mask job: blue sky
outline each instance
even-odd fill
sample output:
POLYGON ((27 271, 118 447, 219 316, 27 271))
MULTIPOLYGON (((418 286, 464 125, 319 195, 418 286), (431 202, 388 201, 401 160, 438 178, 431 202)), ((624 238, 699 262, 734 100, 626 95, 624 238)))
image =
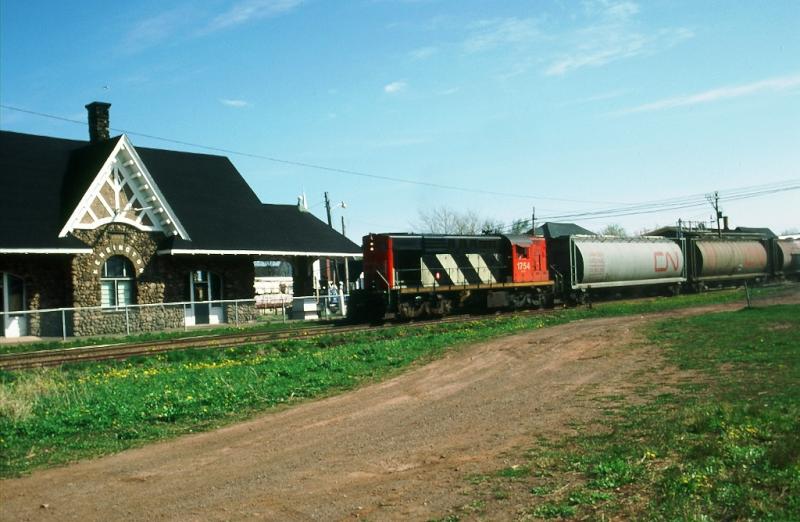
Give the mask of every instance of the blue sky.
MULTIPOLYGON (((343 211, 352 240, 370 231, 408 230, 424 209, 446 206, 505 221, 529 217, 534 205, 540 218, 721 190, 721 205, 734 225, 769 226, 778 231, 799 226, 800 190, 725 202, 732 189, 800 180, 800 2, 591 1, 375 0, 251 0, 76 2, 0 0, 0 101, 3 105, 84 121, 86 103, 95 100, 111 102, 111 126, 119 129, 296 162, 468 189, 461 191, 332 172, 232 154, 227 154, 265 203, 293 203, 304 190, 314 212, 323 219, 322 192, 348 205, 333 212, 337 223, 343 211)), ((86 140, 85 126, 0 108, 2 129, 86 140)), ((674 223, 678 219, 709 219, 710 205, 650 214, 574 220, 593 230, 615 222, 633 231, 674 223)), ((203 151, 132 134, 134 145, 203 151)))

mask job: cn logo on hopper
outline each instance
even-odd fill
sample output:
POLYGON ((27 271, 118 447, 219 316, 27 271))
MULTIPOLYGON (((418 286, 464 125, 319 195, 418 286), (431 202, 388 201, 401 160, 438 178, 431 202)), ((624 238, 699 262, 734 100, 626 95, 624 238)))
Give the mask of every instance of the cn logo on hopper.
POLYGON ((670 265, 672 265, 673 271, 679 271, 679 260, 677 256, 667 252, 654 252, 654 270, 656 273, 668 271, 670 265))

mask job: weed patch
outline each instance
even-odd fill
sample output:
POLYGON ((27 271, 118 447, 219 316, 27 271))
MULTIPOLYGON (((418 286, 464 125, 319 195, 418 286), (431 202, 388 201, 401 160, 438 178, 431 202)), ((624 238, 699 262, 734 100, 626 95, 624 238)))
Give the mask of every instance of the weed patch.
POLYGON ((500 469, 473 486, 473 493, 491 501, 482 491, 496 489, 501 482, 506 491, 517 488, 528 493, 532 505, 525 509, 526 515, 539 518, 678 520, 797 520, 800 508, 800 305, 782 305, 657 322, 648 333, 650 341, 661 347, 671 365, 696 372, 703 383, 679 383, 677 392, 659 394, 643 404, 628 405, 618 396, 600 397, 599 407, 613 410, 613 415, 597 415, 607 428, 605 433, 589 432, 565 439, 537 441, 535 446, 521 453, 519 469, 530 469, 529 473, 514 475, 511 468, 500 469))

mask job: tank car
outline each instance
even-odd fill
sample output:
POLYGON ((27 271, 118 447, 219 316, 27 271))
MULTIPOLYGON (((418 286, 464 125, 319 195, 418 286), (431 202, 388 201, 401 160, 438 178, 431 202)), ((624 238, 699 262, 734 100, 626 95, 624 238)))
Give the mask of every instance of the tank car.
POLYGON ((350 318, 357 320, 377 320, 387 315, 405 319, 427 316, 439 316, 458 310, 510 308, 543 306, 552 303, 553 283, 549 278, 545 239, 526 235, 454 235, 397 233, 393 234, 369 234, 363 238, 363 255, 365 288, 351 295, 349 310, 350 318))

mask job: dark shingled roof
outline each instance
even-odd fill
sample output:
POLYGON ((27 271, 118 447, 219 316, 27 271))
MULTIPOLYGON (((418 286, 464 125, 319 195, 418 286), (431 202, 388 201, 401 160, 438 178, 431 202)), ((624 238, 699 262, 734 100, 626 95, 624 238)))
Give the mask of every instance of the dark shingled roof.
POLYGON ((542 236, 548 239, 574 235, 596 235, 595 233, 577 225, 572 223, 563 223, 547 222, 535 229, 535 234, 538 236, 542 236))
POLYGON ((752 234, 756 234, 769 239, 773 239, 779 237, 768 228, 752 227, 738 227, 734 230, 737 232, 752 234))
POLYGON ((0 224, 0 248, 39 249, 87 248, 83 243, 72 237, 57 238, 66 220, 62 215, 62 187, 73 153, 87 144, 85 142, 50 138, 0 131, 0 224))
MULTIPOLYGON (((162 249, 263 252, 290 252, 300 254, 359 254, 360 247, 332 229, 311 214, 301 211, 294 205, 263 205, 227 157, 137 147, 136 150, 168 203, 190 237, 189 241, 174 237, 165 238, 162 249)), ((86 142, 0 131, 0 223, 0 248, 27 249, 86 248, 75 237, 57 238, 59 233, 120 137, 90 145, 86 142)))

